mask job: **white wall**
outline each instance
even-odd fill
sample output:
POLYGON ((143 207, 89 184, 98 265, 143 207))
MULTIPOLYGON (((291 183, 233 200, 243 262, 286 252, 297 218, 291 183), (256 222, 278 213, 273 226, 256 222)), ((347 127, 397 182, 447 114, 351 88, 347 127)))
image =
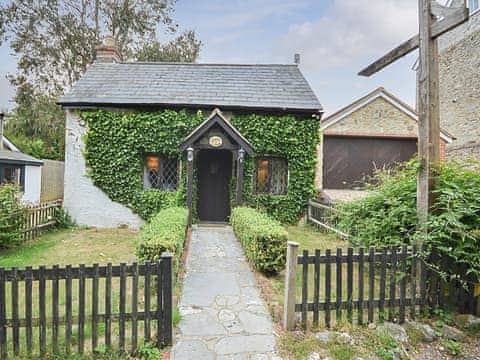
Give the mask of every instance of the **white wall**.
POLYGON ((40 203, 41 185, 41 166, 30 166, 26 165, 25 168, 25 181, 24 192, 22 198, 22 202, 26 204, 32 205, 40 203))
POLYGON ((86 127, 80 125, 80 118, 76 112, 68 110, 66 115, 67 119, 66 128, 65 176, 64 177, 65 184, 64 193, 64 206, 76 222, 77 224, 105 228, 114 228, 124 224, 132 228, 139 228, 144 222, 128 208, 109 199, 107 195, 101 190, 93 185, 92 181, 87 175, 85 160, 83 156, 84 145, 83 138, 87 131, 86 127))

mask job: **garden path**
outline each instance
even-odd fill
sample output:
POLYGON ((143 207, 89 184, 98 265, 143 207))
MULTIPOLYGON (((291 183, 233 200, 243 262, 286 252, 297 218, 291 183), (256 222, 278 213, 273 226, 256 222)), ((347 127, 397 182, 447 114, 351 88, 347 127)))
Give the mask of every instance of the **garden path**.
POLYGON ((261 299, 254 275, 249 267, 242 249, 231 228, 232 227, 194 227, 189 247, 182 297, 179 306, 182 317, 178 327, 179 333, 172 351, 172 359, 177 360, 239 359, 254 360, 280 359, 275 355, 275 340, 271 318, 265 302, 261 299))

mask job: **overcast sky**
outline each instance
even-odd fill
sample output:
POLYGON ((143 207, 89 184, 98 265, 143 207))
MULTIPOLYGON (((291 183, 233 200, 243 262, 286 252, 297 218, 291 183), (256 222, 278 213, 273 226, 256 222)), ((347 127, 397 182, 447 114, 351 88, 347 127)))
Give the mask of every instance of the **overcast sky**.
MULTIPOLYGON (((410 55, 371 78, 363 78, 355 75, 365 66, 417 32, 417 0, 217 0, 178 0, 174 16, 182 28, 193 28, 203 43, 199 62, 212 63, 293 63, 294 53, 301 53, 301 70, 311 85, 328 114, 379 86, 384 86, 408 103, 413 105, 415 101, 415 74, 411 69, 417 54, 410 55)), ((16 61, 7 45, 0 46, 0 108, 12 107, 13 90, 4 77, 9 73, 15 73, 16 61)))

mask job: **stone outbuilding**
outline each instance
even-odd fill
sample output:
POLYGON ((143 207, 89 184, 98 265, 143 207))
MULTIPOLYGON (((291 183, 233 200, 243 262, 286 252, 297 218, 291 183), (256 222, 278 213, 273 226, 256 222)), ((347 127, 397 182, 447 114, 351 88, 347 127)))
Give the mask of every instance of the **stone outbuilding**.
MULTIPOLYGON (((357 100, 322 120, 321 127, 322 139, 318 152, 317 188, 322 189, 351 189, 361 187, 376 170, 388 168, 397 163, 409 160, 417 153, 418 116, 413 108, 383 88, 379 88, 357 100)), ((441 135, 441 157, 445 159, 445 146, 453 141, 454 137, 443 129, 441 135)))
POLYGON ((448 159, 460 159, 475 158, 480 160, 480 2, 476 0, 469 0, 470 18, 467 22, 446 33, 439 38, 440 61, 439 65, 440 77, 440 114, 441 126, 455 134, 456 139, 447 146, 446 153, 448 159))

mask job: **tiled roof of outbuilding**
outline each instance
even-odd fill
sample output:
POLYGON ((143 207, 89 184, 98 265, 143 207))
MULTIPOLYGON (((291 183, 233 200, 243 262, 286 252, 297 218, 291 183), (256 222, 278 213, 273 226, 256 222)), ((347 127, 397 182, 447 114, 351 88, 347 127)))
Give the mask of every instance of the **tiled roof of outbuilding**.
POLYGON ((175 63, 117 63, 95 63, 91 65, 81 79, 76 82, 68 93, 60 99, 59 104, 66 106, 111 105, 115 106, 132 105, 185 106, 189 107, 216 106, 224 108, 247 108, 310 111, 314 112, 321 111, 322 107, 311 88, 296 65, 239 65, 217 64, 175 63))

